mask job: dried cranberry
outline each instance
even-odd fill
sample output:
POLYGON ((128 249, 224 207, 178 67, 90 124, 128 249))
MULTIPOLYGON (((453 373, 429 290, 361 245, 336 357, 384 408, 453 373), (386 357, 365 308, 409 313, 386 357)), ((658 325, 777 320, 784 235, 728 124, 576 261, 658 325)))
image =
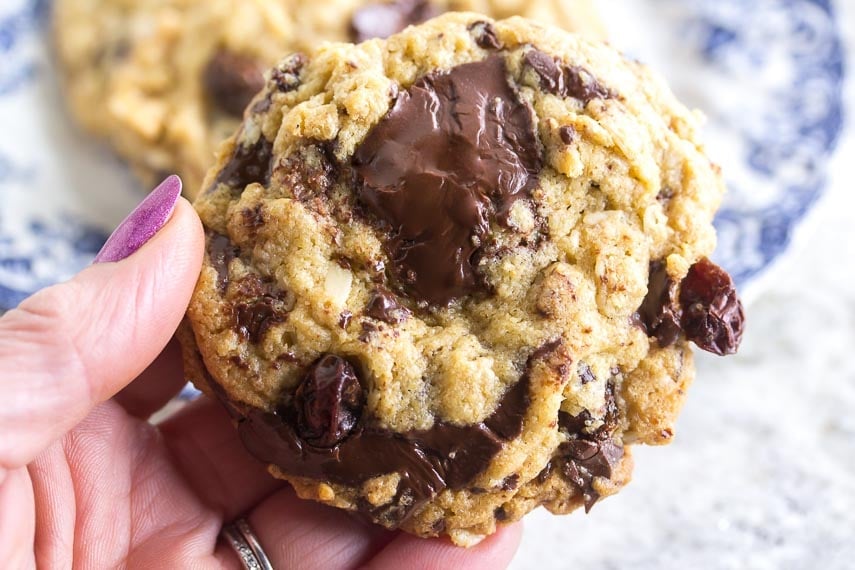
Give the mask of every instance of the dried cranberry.
POLYGON ((680 300, 683 310, 681 323, 687 337, 700 348, 718 355, 732 354, 736 352, 741 341, 745 316, 743 306, 737 295, 732 279, 724 270, 704 257, 692 266, 681 284, 680 300))
POLYGON ((334 447, 350 435, 358 423, 365 400, 365 395, 354 368, 348 361, 338 356, 329 354, 322 357, 310 367, 295 394, 295 403, 297 411, 298 431, 301 438, 313 446, 327 448, 334 447))

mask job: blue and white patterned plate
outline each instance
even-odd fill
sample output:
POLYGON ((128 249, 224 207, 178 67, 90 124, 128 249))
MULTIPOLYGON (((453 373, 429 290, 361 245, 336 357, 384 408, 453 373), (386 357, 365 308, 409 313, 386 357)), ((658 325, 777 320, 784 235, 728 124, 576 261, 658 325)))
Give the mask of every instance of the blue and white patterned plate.
MULTIPOLYGON (((720 236, 716 259, 743 285, 759 275, 786 250, 794 230, 823 191, 828 163, 840 132, 842 120, 843 53, 831 0, 600 0, 612 34, 621 49, 663 71, 681 100, 704 111, 709 118, 706 136, 711 154, 724 168, 731 189, 716 221, 720 236)), ((0 310, 12 307, 37 289, 70 276, 90 261, 111 229, 141 198, 141 190, 123 166, 107 151, 80 134, 67 118, 46 39, 49 0, 3 0, 0 6, 0 310)))

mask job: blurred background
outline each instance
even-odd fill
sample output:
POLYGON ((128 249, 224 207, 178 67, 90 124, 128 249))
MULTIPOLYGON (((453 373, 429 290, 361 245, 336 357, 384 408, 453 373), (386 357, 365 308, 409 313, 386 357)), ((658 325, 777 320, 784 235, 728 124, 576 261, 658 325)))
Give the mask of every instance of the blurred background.
MULTIPOLYGON (((855 363, 855 191, 855 142, 850 117, 855 105, 855 90, 848 64, 855 55, 855 1, 841 0, 593 0, 611 42, 631 56, 646 62, 665 75, 680 99, 708 115, 705 137, 711 155, 724 169, 730 191, 717 220, 719 247, 715 257, 737 279, 748 309, 747 332, 739 355, 725 360, 698 354, 698 374, 672 445, 667 448, 635 448, 635 480, 615 498, 598 503, 590 513, 557 518, 539 510, 527 517, 524 543, 512 567, 517 570, 583 567, 656 569, 685 568, 851 568, 855 557, 855 363)), ((36 289, 66 278, 90 262, 111 230, 141 198, 144 188, 123 162, 103 144, 83 134, 70 117, 52 51, 48 0, 1 0, 0 5, 0 311, 11 308, 36 289)))

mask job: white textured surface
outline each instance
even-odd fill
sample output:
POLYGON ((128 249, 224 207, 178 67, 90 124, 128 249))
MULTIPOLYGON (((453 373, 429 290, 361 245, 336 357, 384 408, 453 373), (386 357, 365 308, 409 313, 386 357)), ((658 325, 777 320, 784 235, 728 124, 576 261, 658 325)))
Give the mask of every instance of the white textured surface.
MULTIPOLYGON (((515 570, 573 568, 613 569, 846 569, 855 568, 855 237, 855 135, 849 127, 839 148, 829 191, 803 228, 790 253, 750 291, 746 335, 739 355, 723 359, 701 354, 698 359, 698 375, 679 423, 676 442, 665 448, 636 448, 634 481, 618 495, 597 504, 589 515, 553 516, 542 510, 529 515, 522 547, 511 567, 515 570)), ((855 1, 837 3, 848 40, 850 60, 855 59, 855 1)), ((846 98, 850 112, 855 111, 855 91, 850 83, 846 98)))

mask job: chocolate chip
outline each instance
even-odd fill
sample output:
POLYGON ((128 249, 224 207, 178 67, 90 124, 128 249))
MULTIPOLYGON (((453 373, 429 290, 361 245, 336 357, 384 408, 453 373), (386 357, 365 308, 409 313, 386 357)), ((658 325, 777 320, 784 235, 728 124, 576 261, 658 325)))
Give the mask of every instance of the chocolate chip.
POLYGON ((612 469, 623 455, 623 448, 612 439, 619 421, 619 410, 615 401, 614 386, 610 381, 606 386, 605 401, 602 424, 592 434, 587 431, 589 425, 592 421, 592 415, 586 410, 575 416, 559 411, 559 427, 566 431, 570 439, 559 446, 558 453, 553 462, 557 462, 564 479, 574 485, 582 494, 587 513, 600 496, 592 487, 594 477, 611 477, 612 469))
POLYGON ((589 411, 584 410, 575 416, 563 411, 559 411, 558 420, 559 427, 565 430, 570 434, 583 434, 593 419, 589 411))
POLYGON ((591 459, 599 452, 599 445, 595 442, 581 439, 577 439, 565 443, 562 451, 574 460, 585 461, 591 459))
POLYGON ((379 330, 378 326, 374 323, 367 321, 363 320, 361 324, 361 331, 358 337, 361 342, 366 343, 369 341, 372 334, 379 330))
POLYGON ((287 57, 274 67, 271 73, 271 80, 280 92, 289 92, 298 88, 301 85, 300 74, 306 62, 306 56, 301 53, 295 53, 287 57))
POLYGON ((513 474, 503 479, 503 480, 500 486, 501 490, 508 491, 516 489, 518 487, 520 475, 518 474, 513 474))
POLYGON ((253 343, 257 344, 271 327, 286 320, 287 312, 283 300, 273 296, 265 295, 253 300, 235 305, 233 311, 233 317, 236 329, 239 335, 253 343))
POLYGON ((623 456, 623 447, 616 444, 610 440, 605 440, 597 443, 575 441, 567 442, 559 446, 559 453, 564 456, 561 465, 561 472, 565 480, 577 488, 582 495, 586 512, 589 512, 600 496, 593 486, 594 477, 610 478, 614 467, 623 456))
POLYGON ((563 429, 572 437, 602 440, 611 438, 619 422, 619 410, 615 399, 613 383, 607 382, 605 390, 602 423, 592 434, 587 431, 594 419, 588 410, 584 410, 575 416, 559 410, 558 419, 559 427, 563 429))
POLYGON ((488 240, 492 217, 504 222, 511 206, 537 186, 542 159, 530 108, 509 85, 504 60, 497 55, 483 61, 462 65, 420 78, 407 92, 401 92, 387 116, 371 130, 354 155, 358 198, 388 232, 386 246, 395 276, 416 299, 439 307, 485 286, 476 269, 480 250, 488 240))
POLYGON ((220 293, 224 294, 228 286, 229 278, 229 265, 233 259, 239 255, 239 249, 225 236, 221 234, 210 232, 208 235, 208 251, 209 261, 216 271, 217 275, 217 285, 220 293))
POLYGON ((248 146, 240 144, 236 145, 232 156, 222 169, 215 180, 211 190, 221 184, 225 184, 235 190, 242 192, 246 186, 252 183, 260 183, 268 186, 270 179, 273 144, 261 135, 256 142, 248 146))
POLYGON ((558 131, 559 137, 564 144, 569 145, 575 140, 577 133, 574 127, 569 125, 565 125, 560 127, 558 131))
POLYGON ((253 57, 224 50, 220 50, 210 59, 203 73, 203 83, 208 94, 216 105, 225 112, 236 117, 240 117, 246 107, 252 99, 264 86, 263 65, 253 57))
POLYGON ((580 380, 583 385, 592 382, 596 381, 596 377, 593 372, 590 366, 584 363, 580 363, 578 369, 578 373, 580 380))
POLYGON ((616 97, 615 93, 602 85, 586 70, 577 66, 564 64, 555 58, 537 49, 530 49, 523 57, 523 63, 535 72, 539 79, 541 87, 549 93, 563 97, 572 97, 580 100, 585 104, 595 99, 607 99, 616 97))
POLYGON ((667 203, 674 197, 675 193, 674 189, 668 186, 663 186, 658 193, 656 199, 663 204, 667 205, 667 203))
POLYGON ((405 307, 402 307, 393 294, 387 290, 379 288, 371 292, 365 311, 366 315, 376 319, 382 321, 392 324, 400 322, 408 317, 410 313, 405 307))
POLYGON ((502 44, 497 35, 495 28, 491 23, 484 21, 478 21, 469 25, 467 29, 473 34, 476 44, 483 49, 492 50, 501 49, 502 44))
POLYGON ((350 435, 358 423, 365 401, 365 395, 354 368, 347 360, 335 355, 327 354, 314 363, 307 372, 295 393, 295 401, 298 417, 298 431, 301 438, 316 447, 327 448, 334 447, 350 435))
POLYGON ((494 510, 494 517, 497 521, 502 522, 506 521, 508 519, 508 515, 504 507, 500 506, 494 510))
POLYGON ((692 341, 700 348, 718 355, 734 354, 737 350, 742 338, 745 314, 742 304, 737 294, 732 280, 726 272, 707 258, 703 258, 692 266, 681 284, 680 301, 683 308, 681 323, 688 339, 692 341))
POLYGON ((545 483, 548 479, 552 472, 553 468, 553 463, 551 459, 547 464, 538 474, 535 479, 536 482, 541 485, 545 483))
POLYGON ((264 212, 262 204, 258 204, 251 208, 247 208, 241 211, 241 215, 244 226, 249 230, 251 235, 254 235, 259 227, 265 224, 264 212))
POLYGON ((331 142, 318 142, 302 146, 281 160, 275 168, 276 176, 281 180, 284 187, 289 189, 296 199, 304 201, 329 192, 337 175, 337 171, 331 142))
POLYGON ((366 5, 354 11, 350 23, 350 35, 352 42, 357 43, 375 38, 386 38, 405 29, 407 26, 421 23, 441 13, 439 9, 427 0, 396 0, 389 2, 379 2, 366 5))
POLYGON ((639 319, 648 335, 656 338, 660 347, 666 347, 671 345, 678 339, 681 332, 680 315, 680 307, 677 300, 676 283, 669 277, 665 264, 660 261, 655 261, 650 264, 648 286, 648 290, 644 300, 638 310, 639 319))
POLYGON ((340 315, 338 323, 341 329, 345 329, 347 328, 352 319, 353 314, 349 311, 345 310, 340 315))

